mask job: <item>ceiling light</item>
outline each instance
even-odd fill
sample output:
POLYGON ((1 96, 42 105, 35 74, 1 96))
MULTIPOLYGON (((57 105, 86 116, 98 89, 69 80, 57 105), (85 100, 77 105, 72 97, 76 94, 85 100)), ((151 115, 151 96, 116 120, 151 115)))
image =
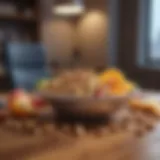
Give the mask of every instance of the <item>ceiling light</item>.
POLYGON ((55 15, 68 16, 72 16, 79 15, 83 13, 85 8, 82 2, 83 1, 77 0, 72 1, 68 2, 68 0, 66 3, 62 2, 64 3, 59 3, 55 4, 53 8, 53 12, 55 15))

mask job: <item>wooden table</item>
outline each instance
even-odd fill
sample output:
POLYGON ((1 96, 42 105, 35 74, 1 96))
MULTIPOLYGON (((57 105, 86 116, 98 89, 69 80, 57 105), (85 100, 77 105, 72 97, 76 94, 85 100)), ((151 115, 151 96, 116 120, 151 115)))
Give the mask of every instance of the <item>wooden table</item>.
POLYGON ((80 137, 70 137, 62 133, 55 133, 50 135, 28 136, 24 137, 19 135, 13 134, 7 134, 1 131, 0 134, 0 160, 43 160, 86 160, 107 160, 105 159, 114 160, 160 160, 160 154, 159 150, 160 146, 160 127, 159 125, 155 131, 143 137, 136 137, 127 132, 115 133, 110 133, 105 136, 87 135, 80 137))
POLYGON ((105 159, 112 160, 159 160, 160 158, 160 154, 159 150, 160 146, 160 126, 157 126, 157 129, 153 132, 149 134, 144 137, 138 138, 130 134, 126 133, 124 133, 114 134, 110 136, 100 137, 83 137, 79 139, 78 139, 73 143, 63 149, 59 148, 55 150, 51 148, 48 149, 44 152, 34 156, 26 159, 27 160, 65 160, 107 160, 105 159))
POLYGON ((152 132, 144 136, 140 137, 136 137, 130 133, 124 131, 120 133, 111 133, 104 136, 86 135, 77 138, 71 137, 59 132, 53 134, 29 137, 27 136, 25 137, 14 134, 8 134, 0 130, 0 160, 43 160, 103 160, 160 160, 160 154, 159 150, 160 146, 160 126, 157 125, 156 129, 152 132))

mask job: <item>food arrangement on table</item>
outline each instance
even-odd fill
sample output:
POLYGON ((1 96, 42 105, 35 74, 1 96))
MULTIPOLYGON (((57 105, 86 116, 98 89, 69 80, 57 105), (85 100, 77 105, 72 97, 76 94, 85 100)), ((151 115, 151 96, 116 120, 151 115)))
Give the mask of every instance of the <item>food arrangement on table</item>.
POLYGON ((131 81, 127 80, 123 73, 120 70, 116 69, 109 69, 99 74, 91 70, 75 70, 62 72, 61 74, 54 78, 50 80, 46 80, 41 81, 38 85, 38 89, 44 91, 51 91, 52 93, 53 94, 63 96, 67 95, 75 97, 103 97, 111 95, 118 96, 122 96, 128 94, 133 91, 136 87, 131 81))
POLYGON ((36 116, 39 112, 39 111, 44 109, 45 107, 49 106, 49 103, 42 98, 35 94, 32 94, 26 91, 21 89, 18 89, 11 92, 8 97, 8 107, 11 114, 17 116, 21 117, 30 116, 36 116))
POLYGON ((101 73, 97 73, 91 70, 80 70, 64 71, 52 79, 40 80, 37 85, 37 94, 31 94, 23 90, 16 90, 11 93, 8 98, 8 109, 10 114, 16 120, 15 123, 19 122, 17 119, 23 120, 28 123, 27 125, 34 131, 37 125, 40 124, 35 117, 41 117, 47 110, 52 108, 52 118, 49 122, 41 122, 42 126, 46 128, 53 128, 53 122, 56 126, 60 124, 62 130, 68 130, 76 132, 77 134, 81 134, 90 130, 98 129, 100 132, 104 132, 109 129, 113 131, 126 129, 134 132, 138 132, 141 130, 148 130, 153 129, 160 115, 159 103, 157 100, 143 97, 143 91, 140 91, 136 84, 129 80, 127 78, 119 69, 113 68, 107 69, 101 73))

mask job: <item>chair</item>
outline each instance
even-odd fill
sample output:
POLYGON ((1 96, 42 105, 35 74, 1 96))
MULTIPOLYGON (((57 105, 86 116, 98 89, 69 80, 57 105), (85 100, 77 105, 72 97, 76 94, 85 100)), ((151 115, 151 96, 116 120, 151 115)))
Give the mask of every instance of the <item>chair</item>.
POLYGON ((9 71, 9 73, 13 83, 13 87, 16 88, 23 88, 27 90, 33 90, 38 80, 45 78, 49 76, 49 70, 46 63, 45 54, 44 48, 40 44, 22 43, 9 43, 11 44, 7 44, 6 49, 7 63, 7 67, 9 71))

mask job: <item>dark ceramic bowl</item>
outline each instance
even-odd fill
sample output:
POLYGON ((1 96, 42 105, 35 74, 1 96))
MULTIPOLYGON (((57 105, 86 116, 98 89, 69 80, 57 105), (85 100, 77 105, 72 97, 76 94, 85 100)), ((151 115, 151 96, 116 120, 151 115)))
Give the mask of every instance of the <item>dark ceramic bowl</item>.
POLYGON ((101 98, 89 97, 85 97, 67 96, 57 96, 50 92, 42 92, 38 94, 47 100, 52 103, 52 105, 56 110, 59 114, 63 114, 68 115, 91 117, 96 116, 105 116, 116 109, 116 110, 122 108, 120 107, 126 106, 127 103, 130 97, 129 95, 125 96, 116 96, 101 98))

